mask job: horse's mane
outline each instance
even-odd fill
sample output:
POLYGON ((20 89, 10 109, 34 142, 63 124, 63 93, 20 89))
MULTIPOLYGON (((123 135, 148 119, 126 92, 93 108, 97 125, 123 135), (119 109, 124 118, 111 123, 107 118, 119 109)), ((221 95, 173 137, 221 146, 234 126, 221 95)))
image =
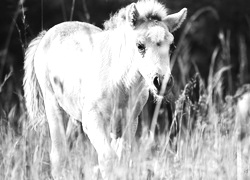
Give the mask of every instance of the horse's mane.
MULTIPOLYGON (((136 3, 136 7, 139 12, 140 16, 139 19, 140 19, 146 22, 152 20, 156 20, 161 21, 167 18, 167 10, 164 5, 160 3, 156 0, 140 0, 136 3)), ((104 29, 107 30, 114 29, 118 27, 119 27, 119 25, 123 24, 126 19, 126 11, 128 7, 129 9, 129 5, 124 8, 121 9, 112 16, 111 15, 110 19, 104 22, 104 29)))

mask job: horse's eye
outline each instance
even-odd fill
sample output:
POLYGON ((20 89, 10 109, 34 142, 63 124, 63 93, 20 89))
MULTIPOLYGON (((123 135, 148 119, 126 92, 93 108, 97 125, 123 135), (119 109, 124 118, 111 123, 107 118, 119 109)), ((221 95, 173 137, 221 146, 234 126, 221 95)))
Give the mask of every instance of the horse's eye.
POLYGON ((175 44, 173 43, 170 45, 170 49, 169 50, 170 54, 172 54, 176 48, 175 44))
POLYGON ((139 52, 143 55, 145 54, 146 48, 144 44, 142 43, 137 43, 137 47, 139 52))

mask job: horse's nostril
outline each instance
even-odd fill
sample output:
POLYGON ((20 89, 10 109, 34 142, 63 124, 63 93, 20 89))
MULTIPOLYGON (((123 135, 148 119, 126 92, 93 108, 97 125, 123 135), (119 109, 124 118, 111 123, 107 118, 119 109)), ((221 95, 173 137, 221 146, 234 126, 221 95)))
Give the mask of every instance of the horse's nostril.
MULTIPOLYGON (((162 87, 162 83, 163 79, 162 81, 161 77, 157 76, 153 79, 153 83, 156 88, 158 92, 159 94, 160 92, 162 87)), ((164 94, 169 92, 169 90, 173 87, 174 83, 174 80, 172 76, 170 76, 168 81, 165 87, 166 87, 165 90, 164 94)))
POLYGON ((154 86, 156 87, 159 92, 161 88, 161 83, 159 77, 156 76, 153 81, 154 86))
POLYGON ((169 90, 173 87, 174 83, 174 79, 173 76, 170 76, 170 77, 167 84, 167 90, 169 90))

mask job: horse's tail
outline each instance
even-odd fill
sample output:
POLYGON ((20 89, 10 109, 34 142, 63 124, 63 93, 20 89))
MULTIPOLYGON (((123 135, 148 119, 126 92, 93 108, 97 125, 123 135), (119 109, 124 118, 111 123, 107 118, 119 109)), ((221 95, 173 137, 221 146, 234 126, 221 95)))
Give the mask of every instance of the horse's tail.
POLYGON ((38 46, 40 42, 44 35, 45 35, 46 31, 42 31, 36 38, 31 41, 25 53, 24 72, 23 86, 24 90, 24 95, 26 102, 26 106, 27 110, 30 120, 30 124, 33 128, 34 127, 40 124, 44 121, 45 117, 45 111, 43 97, 41 91, 40 86, 37 79, 36 74, 34 67, 34 56, 36 52, 38 46))

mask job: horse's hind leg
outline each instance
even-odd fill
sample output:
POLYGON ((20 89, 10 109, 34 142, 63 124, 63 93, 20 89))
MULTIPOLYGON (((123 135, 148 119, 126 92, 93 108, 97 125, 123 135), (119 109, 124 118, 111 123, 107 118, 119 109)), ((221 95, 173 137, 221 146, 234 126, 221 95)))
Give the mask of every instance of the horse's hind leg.
POLYGON ((54 179, 62 179, 63 177, 62 173, 66 163, 67 151, 67 147, 66 136, 63 121, 63 113, 55 98, 53 94, 49 92, 47 92, 45 97, 44 98, 44 99, 46 114, 48 121, 51 139, 51 149, 50 158, 52 166, 52 175, 54 179))

